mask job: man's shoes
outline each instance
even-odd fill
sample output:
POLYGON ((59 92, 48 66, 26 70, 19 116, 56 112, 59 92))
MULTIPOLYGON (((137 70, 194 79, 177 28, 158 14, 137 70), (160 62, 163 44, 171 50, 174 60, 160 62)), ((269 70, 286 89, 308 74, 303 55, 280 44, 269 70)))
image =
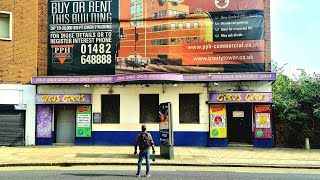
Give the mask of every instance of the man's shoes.
POLYGON ((146 177, 150 177, 152 175, 150 174, 146 174, 146 177))
POLYGON ((140 174, 136 174, 133 176, 137 177, 140 177, 140 174))

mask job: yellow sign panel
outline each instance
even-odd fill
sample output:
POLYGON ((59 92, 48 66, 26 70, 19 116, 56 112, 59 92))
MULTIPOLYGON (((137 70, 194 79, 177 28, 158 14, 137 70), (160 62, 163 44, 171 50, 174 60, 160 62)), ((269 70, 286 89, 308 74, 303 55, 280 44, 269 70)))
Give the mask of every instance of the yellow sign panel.
POLYGON ((226 106, 225 104, 221 104, 217 105, 216 104, 212 104, 211 106, 210 104, 210 138, 225 138, 227 137, 226 122, 226 106))

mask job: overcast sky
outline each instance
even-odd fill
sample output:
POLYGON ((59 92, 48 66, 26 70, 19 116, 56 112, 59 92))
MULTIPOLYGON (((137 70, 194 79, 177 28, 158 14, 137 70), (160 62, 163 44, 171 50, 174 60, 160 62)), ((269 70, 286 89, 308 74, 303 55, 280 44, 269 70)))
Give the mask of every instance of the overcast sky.
POLYGON ((281 65, 288 63, 285 67, 286 73, 287 75, 297 74, 299 68, 306 70, 308 74, 313 74, 313 72, 320 74, 320 12, 320 0, 271 0, 271 39, 272 47, 271 58, 281 65))

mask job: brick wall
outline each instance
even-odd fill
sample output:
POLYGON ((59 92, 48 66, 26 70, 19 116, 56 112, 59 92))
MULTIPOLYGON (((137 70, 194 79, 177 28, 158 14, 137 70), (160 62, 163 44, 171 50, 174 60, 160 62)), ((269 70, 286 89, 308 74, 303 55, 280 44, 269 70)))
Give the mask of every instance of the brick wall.
POLYGON ((270 13, 270 0, 264 0, 265 4, 265 71, 271 71, 271 65, 270 67, 271 59, 271 30, 270 13))
POLYGON ((10 41, 4 41, 0 40, 0 84, 29 84, 32 76, 36 76, 37 74, 36 67, 37 69, 37 48, 38 26, 37 21, 38 15, 38 11, 37 7, 38 5, 37 0, 30 0, 26 1, 16 0, 0 0, 0 10, 5 11, 12 12, 13 15, 12 34, 13 39, 10 41))
POLYGON ((38 76, 45 76, 47 75, 48 57, 48 48, 47 50, 48 44, 48 0, 39 0, 38 8, 39 10, 39 28, 38 47, 38 76))

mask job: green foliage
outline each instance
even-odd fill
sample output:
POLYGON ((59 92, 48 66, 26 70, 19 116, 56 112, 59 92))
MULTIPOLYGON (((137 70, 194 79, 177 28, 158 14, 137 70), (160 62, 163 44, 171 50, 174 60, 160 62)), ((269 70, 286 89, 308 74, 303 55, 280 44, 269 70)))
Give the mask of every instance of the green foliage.
POLYGON ((278 121, 282 123, 290 126, 295 133, 301 136, 305 130, 311 130, 315 132, 320 131, 320 78, 319 74, 308 75, 304 70, 301 70, 299 75, 293 79, 287 76, 282 72, 282 68, 276 68, 277 75, 277 79, 273 85, 274 99, 273 110, 275 117, 278 121))

